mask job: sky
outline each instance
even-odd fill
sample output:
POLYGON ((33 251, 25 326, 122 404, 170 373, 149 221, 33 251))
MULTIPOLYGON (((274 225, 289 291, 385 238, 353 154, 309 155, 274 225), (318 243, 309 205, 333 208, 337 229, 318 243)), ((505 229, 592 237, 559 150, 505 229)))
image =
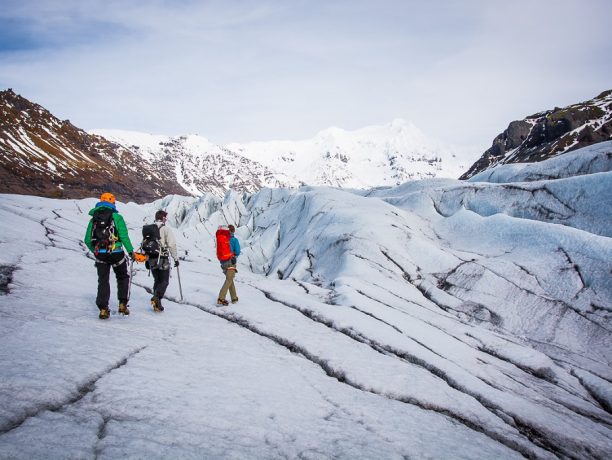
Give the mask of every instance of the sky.
POLYGON ((331 126, 352 130, 401 118, 409 120, 431 137, 452 144, 487 146, 510 122, 540 111, 590 99, 612 86, 612 30, 609 26, 612 3, 606 0, 468 1, 356 0, 234 0, 230 1, 0 0, 0 89, 9 88, 83 129, 120 129, 167 135, 198 134, 216 143, 306 139, 331 126))

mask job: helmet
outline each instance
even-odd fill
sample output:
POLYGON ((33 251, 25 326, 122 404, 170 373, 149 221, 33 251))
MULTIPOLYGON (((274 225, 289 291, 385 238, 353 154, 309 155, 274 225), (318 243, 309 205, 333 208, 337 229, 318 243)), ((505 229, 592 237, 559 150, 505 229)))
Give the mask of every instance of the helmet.
POLYGON ((115 204, 115 197, 112 193, 108 192, 104 192, 100 197, 100 201, 107 202, 113 204, 115 204))

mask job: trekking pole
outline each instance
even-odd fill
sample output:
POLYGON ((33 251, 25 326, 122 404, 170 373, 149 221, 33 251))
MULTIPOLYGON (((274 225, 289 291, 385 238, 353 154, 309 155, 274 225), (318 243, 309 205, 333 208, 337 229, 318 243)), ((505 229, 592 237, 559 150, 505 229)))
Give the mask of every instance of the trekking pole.
POLYGON ((177 276, 179 285, 179 289, 181 302, 183 302, 183 296, 181 282, 180 275, 179 266, 176 266, 177 272, 177 276))
POLYGON ((130 260, 129 271, 129 276, 128 295, 128 302, 131 297, 131 291, 132 279, 134 272, 133 270, 133 266, 134 260, 130 260))

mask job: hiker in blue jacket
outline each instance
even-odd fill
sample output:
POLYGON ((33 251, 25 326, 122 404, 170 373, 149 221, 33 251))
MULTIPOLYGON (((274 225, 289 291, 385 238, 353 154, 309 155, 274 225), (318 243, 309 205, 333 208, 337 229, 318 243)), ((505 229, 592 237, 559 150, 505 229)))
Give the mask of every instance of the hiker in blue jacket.
POLYGON ((230 249, 233 254, 232 258, 226 262, 222 262, 221 266, 226 278, 218 297, 217 304, 222 305, 228 305, 227 299, 225 300, 228 290, 230 294, 232 304, 237 303, 238 299, 234 282, 235 274, 237 270, 236 266, 237 262, 237 258, 240 254, 240 247, 239 240, 234 236, 235 228, 233 225, 229 225, 228 228, 231 234, 230 241, 230 249))
MULTIPOLYGON (((240 246, 239 241, 234 235, 235 231, 235 227, 233 225, 229 225, 228 227, 230 231, 231 235, 230 242, 230 248, 233 254, 237 257, 240 255, 240 246)), ((236 263, 235 260, 234 263, 236 263)))

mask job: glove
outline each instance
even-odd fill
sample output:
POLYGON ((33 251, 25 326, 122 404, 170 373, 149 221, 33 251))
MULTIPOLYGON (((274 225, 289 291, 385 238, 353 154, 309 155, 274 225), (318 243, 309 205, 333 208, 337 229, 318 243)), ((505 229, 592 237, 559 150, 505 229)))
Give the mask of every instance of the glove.
POLYGON ((129 252, 129 254, 128 254, 130 259, 133 261, 135 260, 135 256, 133 252, 129 252))
POLYGON ((236 265, 237 261, 236 257, 232 257, 231 259, 231 263, 232 265, 236 265))
POLYGON ((178 267, 179 265, 179 260, 175 260, 174 263, 174 267, 178 267))

